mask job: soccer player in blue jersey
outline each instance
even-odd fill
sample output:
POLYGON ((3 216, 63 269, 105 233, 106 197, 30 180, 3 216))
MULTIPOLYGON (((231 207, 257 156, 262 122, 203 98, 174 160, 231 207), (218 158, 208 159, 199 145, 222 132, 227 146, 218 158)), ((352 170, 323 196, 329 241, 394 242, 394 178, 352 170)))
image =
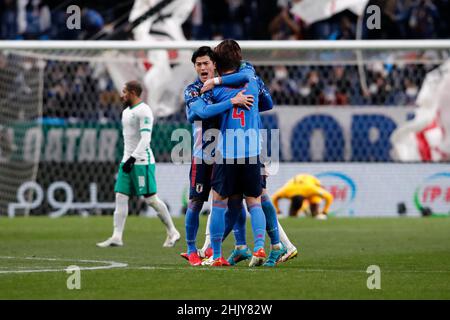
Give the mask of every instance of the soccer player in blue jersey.
MULTIPOLYGON (((278 221, 275 210, 266 189, 266 176, 264 175, 261 180, 263 191, 261 202, 267 223, 266 227, 271 241, 271 252, 268 258, 264 264, 266 266, 274 266, 278 262, 283 255, 284 261, 297 256, 297 250, 290 241, 278 221), (281 237, 284 247, 280 244, 280 237, 281 237)), ((260 102, 258 106, 260 113, 272 109, 273 103, 269 92, 261 79, 256 77, 258 85, 260 102)), ((234 264, 249 257, 246 247, 240 248, 237 244, 232 254, 228 259, 229 263, 234 264)), ((244 235, 244 245, 245 243, 245 217, 238 219, 233 231, 237 240, 237 235, 244 235)), ((239 73, 245 73, 250 77, 254 75, 254 69, 252 65, 246 62, 242 62, 239 69, 239 73)), ((212 89, 214 85, 222 83, 221 77, 206 81, 201 91, 203 92, 212 89)), ((234 40, 226 40, 228 43, 228 50, 235 51, 237 55, 241 55, 240 47, 234 40)), ((228 79, 238 76, 238 74, 228 75, 228 79)), ((227 223, 234 223, 235 220, 226 219, 227 223)), ((261 120, 259 120, 261 127, 261 120)))
MULTIPOLYGON (((241 201, 244 196, 251 216, 251 222, 254 239, 254 249, 250 266, 261 265, 266 256, 264 249, 266 222, 265 216, 261 206, 261 164, 259 158, 261 150, 259 131, 260 126, 258 104, 258 84, 254 74, 244 86, 216 86, 212 91, 215 101, 221 102, 231 97, 244 88, 246 93, 254 97, 253 107, 248 110, 232 108, 222 114, 220 120, 220 133, 217 150, 219 157, 214 166, 212 183, 213 195, 213 201, 210 230, 213 253, 213 259, 212 266, 221 266, 230 264, 222 256, 221 246, 225 227, 225 215, 228 199, 241 201)), ((220 75, 234 74, 239 69, 242 58, 238 44, 232 40, 225 40, 215 48, 216 58, 216 67, 220 75)))
MULTIPOLYGON (((228 213, 226 216, 226 225, 224 238, 229 234, 236 220, 239 220, 239 228, 234 229, 236 244, 236 248, 241 251, 243 250, 247 252, 245 224, 246 220, 246 211, 240 200, 230 200, 228 203, 228 213)), ((198 99, 192 100, 190 96, 197 96, 197 87, 189 86, 188 88, 196 89, 193 94, 186 91, 186 101, 193 101, 189 103, 186 111, 189 121, 193 122, 197 119, 205 119, 218 114, 215 107, 219 104, 207 107, 207 103, 211 103, 211 92, 201 95, 202 100, 198 99)), ((225 85, 242 85, 249 81, 249 76, 254 74, 253 66, 248 63, 243 63, 239 72, 228 76, 221 77, 219 81, 225 85), (250 69, 250 73, 246 72, 250 69)), ((272 101, 269 93, 269 96, 262 95, 258 106, 261 111, 272 109, 272 101)), ((207 244, 205 241, 204 249, 199 251, 200 254, 207 257, 210 249, 209 244, 209 225, 210 219, 208 219, 207 230, 207 244)), ((181 253, 181 256, 189 260, 189 256, 193 258, 196 254, 181 253)), ((209 181, 204 181, 208 179, 203 176, 203 180, 208 186, 205 192, 209 192, 209 181)), ((257 77, 260 88, 265 87, 263 82, 257 77)), ((186 220, 187 226, 190 222, 190 214, 186 220)), ((198 223, 196 219, 193 223, 197 229, 198 223)), ((250 258, 252 254, 248 253, 244 258, 250 258)), ((207 47, 203 47, 202 50, 211 50, 207 47)), ((234 259, 228 260, 235 264, 234 259)), ((188 242, 194 243, 194 238, 188 242)), ((190 244, 189 245, 193 250, 194 246, 190 244)), ((203 196, 207 199, 207 193, 203 196)), ((196 191, 194 189, 191 194, 196 191)), ((190 210, 188 214, 192 213, 190 210)), ((243 256, 241 253, 241 260, 243 256)))
MULTIPOLYGON (((279 251, 281 238, 283 244, 290 251, 285 255, 287 259, 294 257, 296 253, 296 249, 289 240, 277 219, 275 211, 266 190, 265 176, 263 176, 262 183, 263 190, 262 201, 262 206, 266 217, 267 223, 266 228, 271 241, 271 253, 264 265, 273 267, 283 251, 279 251)), ((236 246, 228 260, 229 263, 233 265, 240 261, 250 258, 251 254, 248 250, 246 243, 246 232, 245 228, 246 218, 246 212, 241 203, 229 201, 229 206, 235 207, 234 214, 226 214, 226 222, 224 238, 228 235, 234 225, 233 229, 236 241, 236 246)), ((225 85, 233 85, 244 84, 249 81, 249 78, 254 75, 255 71, 253 67, 250 63, 243 61, 240 66, 238 73, 212 79, 206 80, 203 85, 201 92, 211 90, 214 86, 216 82, 225 85)), ((273 103, 269 91, 260 78, 256 77, 258 83, 259 93, 259 98, 258 110, 262 112, 272 109, 273 103)), ((192 122, 196 116, 204 119, 209 116, 205 113, 206 104, 211 97, 209 96, 203 105, 199 99, 187 111, 188 117, 192 122)), ((210 250, 209 231, 209 220, 208 218, 207 231, 207 236, 202 251, 204 256, 210 250)), ((187 253, 181 253, 182 257, 188 259, 187 253)))
MULTIPOLYGON (((187 259, 191 265, 196 266, 201 265, 201 260, 198 254, 195 242, 199 224, 199 215, 204 202, 208 200, 209 194, 211 187, 211 176, 213 165, 212 155, 204 151, 214 142, 204 139, 203 133, 209 129, 219 128, 219 118, 215 116, 235 106, 248 107, 252 105, 253 99, 252 95, 244 95, 241 91, 220 103, 214 104, 212 100, 212 93, 201 95, 200 90, 206 80, 214 77, 215 68, 214 61, 214 54, 211 48, 205 46, 199 48, 193 53, 192 62, 198 75, 198 79, 187 87, 184 92, 185 96, 186 112, 190 121, 193 122, 193 131, 194 143, 190 174, 190 190, 188 207, 185 218, 186 240, 188 246, 187 259), (206 119, 201 121, 194 121, 202 118, 206 119), (196 115, 191 111, 196 109, 196 115), (207 105, 202 101, 207 101, 207 105)), ((234 210, 241 210, 238 205, 234 210)))

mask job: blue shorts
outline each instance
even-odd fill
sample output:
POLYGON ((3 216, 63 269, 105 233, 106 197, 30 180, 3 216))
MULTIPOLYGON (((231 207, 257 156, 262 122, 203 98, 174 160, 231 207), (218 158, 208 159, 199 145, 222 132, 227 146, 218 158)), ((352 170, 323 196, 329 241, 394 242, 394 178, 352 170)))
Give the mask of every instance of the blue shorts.
POLYGON ((209 195, 211 188, 211 178, 214 165, 212 164, 208 164, 203 161, 200 164, 198 159, 193 158, 192 161, 190 171, 190 186, 189 199, 197 198, 204 201, 208 201, 209 195))
POLYGON ((223 197, 227 198, 237 194, 252 197, 259 197, 262 192, 261 163, 258 158, 254 164, 247 158, 244 164, 215 164, 213 169, 212 188, 223 197))

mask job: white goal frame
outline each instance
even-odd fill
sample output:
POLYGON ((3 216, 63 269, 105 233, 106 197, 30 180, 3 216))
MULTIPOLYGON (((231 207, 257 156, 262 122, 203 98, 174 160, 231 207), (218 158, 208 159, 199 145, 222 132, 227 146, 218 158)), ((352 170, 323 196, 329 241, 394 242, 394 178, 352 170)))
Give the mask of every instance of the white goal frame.
MULTIPOLYGON (((414 50, 450 49, 450 40, 341 40, 337 41, 323 40, 315 40, 295 41, 291 40, 281 41, 237 41, 243 50, 297 50, 301 51, 318 50, 414 50)), ((110 49, 123 50, 184 49, 195 49, 201 46, 216 46, 221 41, 156 41, 154 42, 142 41, 61 41, 0 41, 0 50, 106 50, 110 49)))

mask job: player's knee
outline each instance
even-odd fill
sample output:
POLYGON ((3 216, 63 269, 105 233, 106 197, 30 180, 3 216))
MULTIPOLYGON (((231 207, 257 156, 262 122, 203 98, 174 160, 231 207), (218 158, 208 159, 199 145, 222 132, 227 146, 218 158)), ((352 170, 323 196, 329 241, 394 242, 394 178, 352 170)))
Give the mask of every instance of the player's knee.
POLYGON ((188 206, 191 210, 196 211, 200 211, 202 209, 204 201, 202 199, 198 198, 193 198, 189 200, 189 202, 188 206))
POLYGON ((152 193, 146 194, 142 197, 144 197, 144 199, 150 198, 152 196, 156 194, 156 192, 152 193))
POLYGON ((248 207, 256 205, 261 205, 261 199, 259 197, 255 198, 257 197, 247 197, 245 198, 247 206, 248 207))
POLYGON ((319 205, 317 204, 310 204, 310 207, 311 213, 314 217, 315 216, 319 214, 319 205))
POLYGON ((224 197, 214 190, 212 190, 213 192, 213 200, 216 201, 220 201, 227 202, 228 198, 224 197))
POLYGON ((268 194, 267 193, 263 193, 261 196, 261 200, 262 204, 264 202, 270 202, 270 198, 268 194))
POLYGON ((156 205, 161 201, 157 195, 158 194, 153 194, 153 195, 145 197, 144 196, 145 201, 149 206, 154 207, 156 205))
POLYGON ((128 214, 128 204, 129 196, 124 194, 118 193, 117 192, 115 196, 116 200, 116 207, 114 213, 114 215, 118 215, 127 216, 128 214))
POLYGON ((238 198, 240 199, 229 199, 228 204, 228 208, 233 211, 238 211, 242 210, 243 205, 242 204, 242 199, 238 198))
POLYGON ((124 204, 128 204, 129 196, 121 193, 116 193, 116 202, 119 203, 124 204))

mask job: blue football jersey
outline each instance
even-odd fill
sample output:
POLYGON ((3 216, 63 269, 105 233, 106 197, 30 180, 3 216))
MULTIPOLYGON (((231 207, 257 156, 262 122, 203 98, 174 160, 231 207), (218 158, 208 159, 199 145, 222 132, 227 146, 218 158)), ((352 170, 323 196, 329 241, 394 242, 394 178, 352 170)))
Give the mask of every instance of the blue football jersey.
MULTIPOLYGON (((211 160, 214 154, 207 154, 207 152, 203 152, 204 149, 215 141, 205 141, 203 134, 209 129, 219 129, 220 116, 216 117, 207 119, 203 119, 198 118, 192 125, 193 143, 193 156, 197 158, 207 160, 211 160)), ((195 82, 186 87, 184 92, 184 96, 186 108, 186 115, 191 104, 192 104, 198 99, 202 99, 208 104, 213 104, 214 102, 213 92, 211 91, 205 92, 204 94, 200 94, 200 91, 203 85, 203 84, 198 78, 195 82)))
POLYGON ((254 98, 253 106, 248 110, 241 108, 235 107, 226 112, 221 115, 220 124, 221 137, 218 143, 218 148, 225 159, 233 159, 254 157, 260 154, 260 139, 259 135, 260 123, 260 119, 258 107, 259 92, 259 88, 256 76, 254 75, 249 82, 242 86, 220 86, 216 87, 212 90, 215 101, 219 102, 232 98, 243 89, 245 94, 251 94, 254 98))

